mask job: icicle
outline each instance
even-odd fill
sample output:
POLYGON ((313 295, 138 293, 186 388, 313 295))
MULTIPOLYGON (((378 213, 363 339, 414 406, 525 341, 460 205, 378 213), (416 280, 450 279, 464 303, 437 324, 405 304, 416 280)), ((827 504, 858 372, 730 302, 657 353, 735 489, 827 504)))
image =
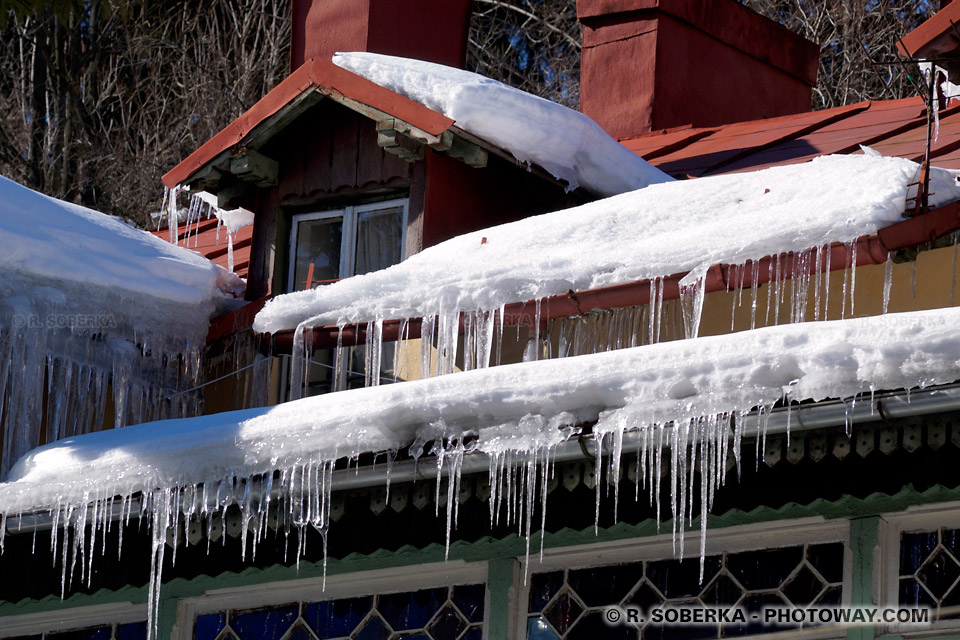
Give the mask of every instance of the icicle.
POLYGON ((893 252, 888 252, 887 259, 884 266, 884 278, 882 298, 882 313, 885 314, 888 312, 892 286, 893 274, 893 252))
POLYGON ((679 285, 683 315, 685 338, 689 339, 697 337, 701 320, 705 289, 704 285, 707 272, 707 266, 702 266, 691 271, 680 280, 679 285))

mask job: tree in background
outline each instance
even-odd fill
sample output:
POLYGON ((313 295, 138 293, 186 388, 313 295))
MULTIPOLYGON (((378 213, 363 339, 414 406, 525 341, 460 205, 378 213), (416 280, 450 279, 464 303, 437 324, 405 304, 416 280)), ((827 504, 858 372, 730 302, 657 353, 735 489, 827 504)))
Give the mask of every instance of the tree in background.
POLYGON ((468 69, 573 108, 579 106, 579 74, 581 39, 581 28, 577 20, 575 0, 474 0, 467 59, 468 69))
POLYGON ((182 0, 158 2, 56 1, 5 6, 0 33, 0 172, 39 191, 148 225, 150 212, 159 209, 161 187, 160 176, 250 106, 285 76, 289 61, 289 13, 287 0, 182 0))
POLYGON ((814 89, 812 107, 816 109, 835 107, 862 101, 901 98, 918 94, 915 85, 908 76, 917 74, 915 67, 888 63, 897 62, 896 42, 936 12, 939 7, 938 0, 742 0, 743 4, 781 23, 791 30, 820 45, 820 59, 817 85, 814 89))
MULTIPOLYGON (((243 112, 285 77, 289 65, 290 0, 0 0, 0 172, 40 191, 145 224, 160 205, 160 176, 243 112)), ((866 100, 905 97, 917 93, 907 76, 913 69, 896 65, 875 65, 874 61, 895 61, 895 42, 936 11, 938 0, 739 0, 821 45, 820 71, 812 107, 825 108, 866 100)), ((574 108, 578 107, 581 28, 576 18, 576 0, 474 0, 467 63, 469 69, 574 108)))

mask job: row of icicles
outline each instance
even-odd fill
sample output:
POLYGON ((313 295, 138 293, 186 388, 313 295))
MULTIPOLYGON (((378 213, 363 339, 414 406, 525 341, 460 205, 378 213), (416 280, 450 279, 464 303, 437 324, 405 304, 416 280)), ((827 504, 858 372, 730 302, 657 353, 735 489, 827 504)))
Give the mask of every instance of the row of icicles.
MULTIPOLYGON (((80 579, 90 583, 95 555, 106 554, 106 532, 135 518, 146 519, 151 529, 152 543, 148 636, 155 638, 162 568, 168 543, 174 560, 184 524, 206 523, 208 546, 217 520, 225 530, 226 508, 236 505, 241 513, 242 554, 253 553, 272 529, 286 536, 297 531, 297 559, 304 555, 307 528, 318 530, 323 538, 325 566, 335 459, 317 457, 268 474, 173 486, 125 496, 91 494, 75 504, 58 504, 50 513, 54 527, 50 550, 62 566, 62 593, 66 595, 79 563, 80 579)), ((675 549, 683 553, 685 528, 700 514, 702 564, 706 523, 716 490, 724 484, 731 454, 739 471, 742 437, 757 436, 758 460, 768 414, 779 398, 744 398, 744 405, 716 415, 690 417, 667 424, 647 424, 630 412, 611 411, 594 427, 597 456, 596 522, 599 527, 602 475, 614 489, 614 505, 618 500, 621 456, 627 453, 625 435, 634 433, 637 464, 636 500, 644 488, 661 522, 660 493, 668 490, 675 549), (743 433, 743 417, 760 409, 757 433, 743 433)), ((445 435, 409 448, 410 456, 434 455, 438 469, 436 490, 438 515, 442 478, 446 478, 446 544, 449 551, 451 532, 457 526, 460 473, 464 457, 479 449, 490 457, 490 526, 505 522, 526 539, 528 555, 537 506, 544 529, 549 482, 555 470, 553 459, 557 438, 549 433, 551 444, 520 448, 487 449, 440 423, 426 432, 445 435)), ((653 279, 651 304, 541 324, 538 301, 523 360, 565 357, 697 336, 704 299, 703 277, 683 289, 680 301, 663 300, 663 279, 653 279)), ((759 279, 759 263, 730 267, 733 296, 732 326, 740 309, 748 308, 750 328, 780 322, 783 304, 790 302, 786 317, 791 322, 806 321, 812 303, 813 320, 826 319, 830 312, 830 251, 823 247, 797 255, 788 274, 780 257, 770 261, 766 301, 754 286, 746 296, 743 283, 759 279)), ((427 377, 463 370, 499 365, 503 355, 505 307, 499 309, 448 313, 422 319, 420 349, 420 376, 427 377)), ((383 318, 367 324, 367 345, 357 348, 337 346, 334 359, 334 389, 342 388, 356 356, 362 354, 364 383, 371 386, 396 379, 400 353, 410 346, 410 318, 401 322, 398 344, 383 348, 383 318), (382 370, 392 354, 393 369, 387 377, 382 370)), ((307 385, 312 352, 308 326, 298 328, 291 365, 292 397, 302 396, 307 385)), ((856 272, 847 264, 839 303, 841 317, 853 315, 856 272)), ((882 308, 887 312, 892 284, 893 262, 886 264, 882 308)), ((267 385, 270 366, 256 367, 254 387, 267 385)), ((568 423, 562 436, 571 437, 580 430, 568 423)), ((527 416, 523 419, 552 424, 550 417, 527 416)), ((6 513, 0 531, 0 547, 6 524, 6 513)), ((386 452, 389 466, 397 452, 386 452)), ((355 464, 360 451, 347 458, 355 464)), ((855 243, 847 252, 855 257, 855 243)))
MULTIPOLYGON (((331 362, 318 362, 314 357, 316 350, 311 341, 314 324, 305 321, 295 330, 290 369, 289 399, 298 399, 310 393, 314 368, 325 368, 330 390, 337 391, 356 385, 371 386, 413 377, 425 378, 499 365, 510 358, 504 351, 504 337, 522 341, 521 325, 505 329, 506 304, 494 309, 468 310, 442 310, 434 315, 399 320, 398 339, 394 342, 383 341, 385 317, 366 322, 366 342, 358 347, 343 346, 344 324, 339 325, 338 344, 331 352, 331 362), (403 371, 404 355, 412 351, 419 350, 419 370, 403 371), (420 325, 419 337, 411 338, 414 322, 420 325)), ((826 320, 831 317, 847 318, 855 315, 857 242, 845 245, 846 264, 831 265, 833 251, 829 245, 796 254, 776 256, 765 265, 758 261, 729 266, 727 278, 731 295, 730 330, 791 323, 826 320), (839 295, 831 293, 831 272, 842 269, 839 295), (760 281, 763 275, 768 281, 765 295, 760 294, 761 287, 748 284, 760 281)), ((695 337, 700 333, 707 273, 703 273, 686 286, 681 282, 679 300, 664 300, 664 278, 650 280, 650 304, 551 320, 542 317, 543 299, 527 304, 533 308, 522 353, 522 361, 567 357, 695 337)), ((892 253, 885 262, 881 312, 887 314, 892 290, 894 264, 892 253)), ((915 262, 910 263, 911 296, 915 296, 915 262)), ((955 297, 956 281, 953 277, 951 299, 955 297)), ((954 264, 958 261, 955 238, 954 264)))

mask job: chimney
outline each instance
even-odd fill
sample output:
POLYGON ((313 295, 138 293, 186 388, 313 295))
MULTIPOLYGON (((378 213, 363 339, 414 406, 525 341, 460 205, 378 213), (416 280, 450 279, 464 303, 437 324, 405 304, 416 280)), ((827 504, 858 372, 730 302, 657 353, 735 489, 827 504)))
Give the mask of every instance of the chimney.
POLYGON ((462 68, 465 62, 471 0, 292 0, 291 56, 291 72, 313 57, 329 58, 338 51, 365 51, 420 59, 462 68))
POLYGON ((581 69, 581 111, 602 125, 612 136, 620 139, 650 131, 686 125, 702 127, 809 111, 816 78, 819 52, 816 45, 733 0, 577 0, 578 18, 584 27, 581 69))

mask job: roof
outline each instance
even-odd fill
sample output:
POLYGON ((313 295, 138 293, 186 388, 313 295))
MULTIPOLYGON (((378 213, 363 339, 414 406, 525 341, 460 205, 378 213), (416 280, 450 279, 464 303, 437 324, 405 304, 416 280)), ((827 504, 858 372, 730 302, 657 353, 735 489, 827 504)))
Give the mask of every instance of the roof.
POLYGON ((905 55, 920 58, 927 58, 936 57, 942 53, 954 51, 960 42, 960 33, 955 25, 960 22, 960 3, 950 3, 901 39, 897 44, 899 51, 905 55))
MULTIPOLYGON (((225 268, 229 268, 228 230, 215 217, 180 227, 178 238, 179 246, 196 251, 214 263, 225 268)), ((253 224, 239 228, 233 238, 234 265, 233 270, 237 276, 246 279, 248 274, 253 232, 253 224)), ((169 240, 169 228, 164 226, 151 233, 165 240, 169 240)))
MULTIPOLYGON (((926 135, 925 107, 920 97, 886 101, 871 101, 825 110, 705 128, 683 128, 653 132, 620 140, 623 144, 662 170, 672 175, 696 177, 761 169, 771 166, 806 162, 819 155, 859 153, 860 145, 872 147, 884 155, 904 157, 916 161, 923 160, 926 135)), ((960 169, 960 106, 955 103, 940 112, 939 139, 933 143, 931 156, 934 164, 943 168, 960 169)))
POLYGON ((294 117, 311 104, 310 97, 318 94, 329 97, 354 109, 375 116, 379 114, 398 119, 431 136, 438 136, 454 125, 452 120, 424 106, 341 68, 324 59, 312 59, 291 74, 247 111, 218 133, 163 176, 162 181, 168 188, 184 183, 197 172, 222 155, 228 154, 239 145, 248 145, 255 149, 266 140, 259 140, 272 122, 294 117))

